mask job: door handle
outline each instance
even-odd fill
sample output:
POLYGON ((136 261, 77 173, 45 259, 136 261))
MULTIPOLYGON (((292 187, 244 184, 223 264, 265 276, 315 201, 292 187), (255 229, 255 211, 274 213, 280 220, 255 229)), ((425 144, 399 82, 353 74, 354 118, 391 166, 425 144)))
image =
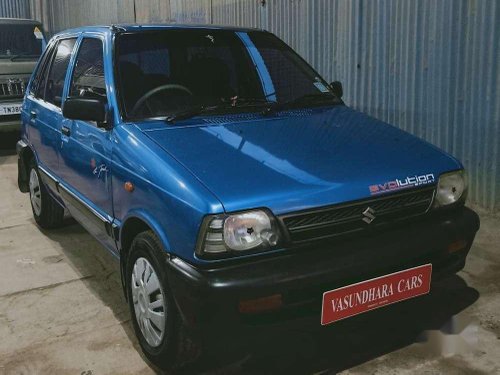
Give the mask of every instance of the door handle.
POLYGON ((62 126, 61 130, 62 134, 67 135, 65 136, 70 136, 71 132, 69 127, 63 126, 62 126))
POLYGON ((31 111, 30 114, 31 119, 36 119, 37 115, 37 112, 35 111, 31 111))

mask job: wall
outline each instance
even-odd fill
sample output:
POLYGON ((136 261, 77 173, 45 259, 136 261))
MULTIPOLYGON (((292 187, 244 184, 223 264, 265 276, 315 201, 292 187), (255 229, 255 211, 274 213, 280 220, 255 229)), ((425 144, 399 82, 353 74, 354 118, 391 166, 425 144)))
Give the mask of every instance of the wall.
POLYGON ((469 200, 491 210, 500 210, 500 88, 500 4, 493 1, 465 1, 449 0, 427 1, 295 1, 292 7, 288 1, 269 1, 268 22, 263 27, 280 35, 330 80, 337 79, 344 83, 347 103, 380 119, 390 122, 439 146, 461 159, 469 171, 471 187, 469 200))
POLYGON ((329 80, 339 80, 344 84, 345 100, 349 105, 411 132, 439 146, 461 159, 469 171, 471 189, 469 200, 491 211, 500 211, 500 1, 489 0, 230 0, 31 0, 51 4, 49 29, 53 31, 84 24, 123 22, 159 22, 208 23, 260 27, 274 32, 293 47, 329 80))
POLYGON ((0 18, 31 18, 31 7, 30 0, 0 0, 0 18))

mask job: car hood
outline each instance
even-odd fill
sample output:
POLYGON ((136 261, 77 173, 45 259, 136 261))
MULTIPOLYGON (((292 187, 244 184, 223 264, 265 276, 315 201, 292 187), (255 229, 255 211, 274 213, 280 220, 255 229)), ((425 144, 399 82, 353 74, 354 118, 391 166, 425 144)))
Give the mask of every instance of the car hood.
POLYGON ((175 158, 219 198, 227 212, 251 208, 266 207, 279 214, 361 199, 390 192, 417 184, 434 184, 441 173, 462 167, 457 160, 430 144, 395 127, 344 106, 329 108, 283 112, 271 118, 258 115, 200 118, 169 125, 158 121, 137 124, 144 132, 175 158))
POLYGON ((30 76, 34 69, 38 61, 37 59, 23 60, 18 60, 12 61, 7 58, 3 59, 0 59, 0 77, 6 76, 8 78, 14 75, 30 76))

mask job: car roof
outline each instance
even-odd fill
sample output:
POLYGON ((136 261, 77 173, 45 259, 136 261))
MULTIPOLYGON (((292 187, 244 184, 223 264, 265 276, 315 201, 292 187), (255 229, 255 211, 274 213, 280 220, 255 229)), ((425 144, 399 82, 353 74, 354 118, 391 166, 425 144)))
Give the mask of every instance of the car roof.
POLYGON ((18 24, 33 25, 41 25, 41 22, 34 20, 30 19, 10 18, 0 18, 0 25, 3 24, 13 24, 20 25, 18 24))
POLYGON ((261 31, 261 29, 229 26, 200 24, 173 24, 119 24, 95 26, 86 26, 62 31, 55 35, 62 35, 71 33, 92 32, 108 33, 112 31, 129 32, 142 32, 150 30, 157 30, 176 29, 174 30, 185 29, 187 30, 192 29, 219 30, 238 31, 246 32, 251 31, 261 31))

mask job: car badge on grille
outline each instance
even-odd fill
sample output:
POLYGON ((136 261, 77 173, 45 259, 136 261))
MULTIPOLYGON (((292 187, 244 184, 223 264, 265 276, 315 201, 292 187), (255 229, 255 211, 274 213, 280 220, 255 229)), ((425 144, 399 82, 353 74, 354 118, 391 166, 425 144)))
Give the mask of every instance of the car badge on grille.
POLYGON ((363 212, 363 219, 362 219, 365 223, 370 224, 376 219, 375 212, 375 210, 370 207, 367 207, 363 212))
POLYGON ((24 89, 22 79, 14 78, 9 78, 7 82, 7 88, 9 92, 9 94, 16 94, 25 93, 23 92, 17 92, 17 85, 21 85, 19 87, 20 91, 24 89))

